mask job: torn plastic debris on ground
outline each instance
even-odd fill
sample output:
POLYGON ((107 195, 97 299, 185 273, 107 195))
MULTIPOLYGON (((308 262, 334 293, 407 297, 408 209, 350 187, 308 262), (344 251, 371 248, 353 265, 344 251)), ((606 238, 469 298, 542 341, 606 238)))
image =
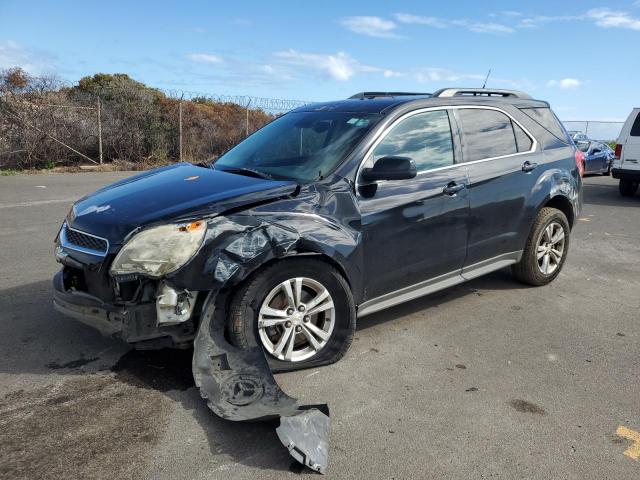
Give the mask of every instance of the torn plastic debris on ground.
POLYGON ((276 430, 279 438, 296 460, 308 467, 321 473, 325 473, 328 461, 329 413, 327 405, 302 406, 293 398, 284 393, 275 380, 261 347, 239 348, 228 343, 224 337, 223 325, 217 324, 224 321, 221 315, 215 315, 213 305, 207 305, 194 346, 193 371, 196 384, 211 410, 220 417, 231 421, 266 420, 280 417, 280 425, 276 430))

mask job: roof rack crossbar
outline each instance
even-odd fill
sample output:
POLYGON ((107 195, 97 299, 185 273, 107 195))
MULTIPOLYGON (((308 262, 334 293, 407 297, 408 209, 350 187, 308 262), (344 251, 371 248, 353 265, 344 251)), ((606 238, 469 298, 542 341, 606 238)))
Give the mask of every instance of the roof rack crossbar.
POLYGON ((532 99, 532 97, 525 92, 514 90, 480 88, 444 88, 433 93, 433 97, 437 97, 441 98, 446 97, 473 96, 481 96, 496 97, 509 98, 532 99))
POLYGON ((413 96, 430 96, 430 93, 408 92, 360 92, 348 98, 350 99, 369 99, 383 97, 413 96))

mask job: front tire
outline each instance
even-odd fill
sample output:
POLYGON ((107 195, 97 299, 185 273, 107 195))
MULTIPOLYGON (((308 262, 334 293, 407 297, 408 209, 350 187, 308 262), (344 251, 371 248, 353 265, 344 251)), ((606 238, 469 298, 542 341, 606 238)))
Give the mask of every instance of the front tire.
POLYGON ((229 309, 229 338, 232 344, 242 347, 259 346, 263 348, 269 364, 274 371, 287 371, 334 363, 344 355, 352 342, 355 330, 355 306, 349 286, 340 273, 328 263, 314 258, 305 257, 286 259, 275 263, 259 271, 248 279, 234 296, 229 309))
POLYGON ((638 182, 633 182, 635 181, 625 179, 621 179, 619 183, 619 190, 621 195, 625 197, 630 197, 634 196, 638 189, 638 182))
POLYGON ((565 214, 558 209, 546 207, 541 209, 536 218, 533 225, 520 261, 511 268, 515 277, 522 282, 534 286, 540 286, 548 284, 556 278, 560 272, 566 259, 569 245, 570 227, 565 214))

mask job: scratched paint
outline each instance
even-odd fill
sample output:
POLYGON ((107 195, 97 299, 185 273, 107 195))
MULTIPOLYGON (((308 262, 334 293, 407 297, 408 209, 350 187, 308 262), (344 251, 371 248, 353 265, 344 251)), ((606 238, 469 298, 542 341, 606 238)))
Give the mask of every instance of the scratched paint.
POLYGON ((616 435, 632 441, 632 444, 623 454, 637 461, 640 459, 640 433, 623 426, 619 426, 616 431, 616 435))

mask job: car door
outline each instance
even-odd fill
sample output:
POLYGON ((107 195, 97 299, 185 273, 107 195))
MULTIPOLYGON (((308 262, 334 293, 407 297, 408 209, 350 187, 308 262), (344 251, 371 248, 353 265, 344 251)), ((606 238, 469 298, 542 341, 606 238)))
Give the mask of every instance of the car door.
POLYGON ((591 151, 591 167, 589 171, 598 172, 605 169, 606 159, 606 152, 603 145, 596 142, 592 142, 591 151))
POLYGON ((537 148, 537 143, 532 135, 510 115, 497 107, 459 107, 453 111, 460 126, 464 161, 468 168, 469 183, 468 188, 470 204, 469 233, 466 258, 463 270, 464 278, 471 278, 498 265, 512 263, 523 247, 521 230, 527 211, 527 201, 543 171, 544 155, 537 148))
POLYGON ((459 155, 459 143, 453 134, 448 109, 423 109, 403 116, 386 129, 370 150, 362 167, 372 166, 380 158, 387 156, 409 157, 415 162, 418 174, 415 178, 408 180, 380 181, 374 184, 363 184, 359 175, 357 196, 362 222, 364 259, 363 270, 366 285, 364 294, 365 300, 370 299, 436 278, 444 279, 459 276, 466 251, 467 223, 469 202, 466 189, 467 179, 466 166, 454 163, 459 155))

